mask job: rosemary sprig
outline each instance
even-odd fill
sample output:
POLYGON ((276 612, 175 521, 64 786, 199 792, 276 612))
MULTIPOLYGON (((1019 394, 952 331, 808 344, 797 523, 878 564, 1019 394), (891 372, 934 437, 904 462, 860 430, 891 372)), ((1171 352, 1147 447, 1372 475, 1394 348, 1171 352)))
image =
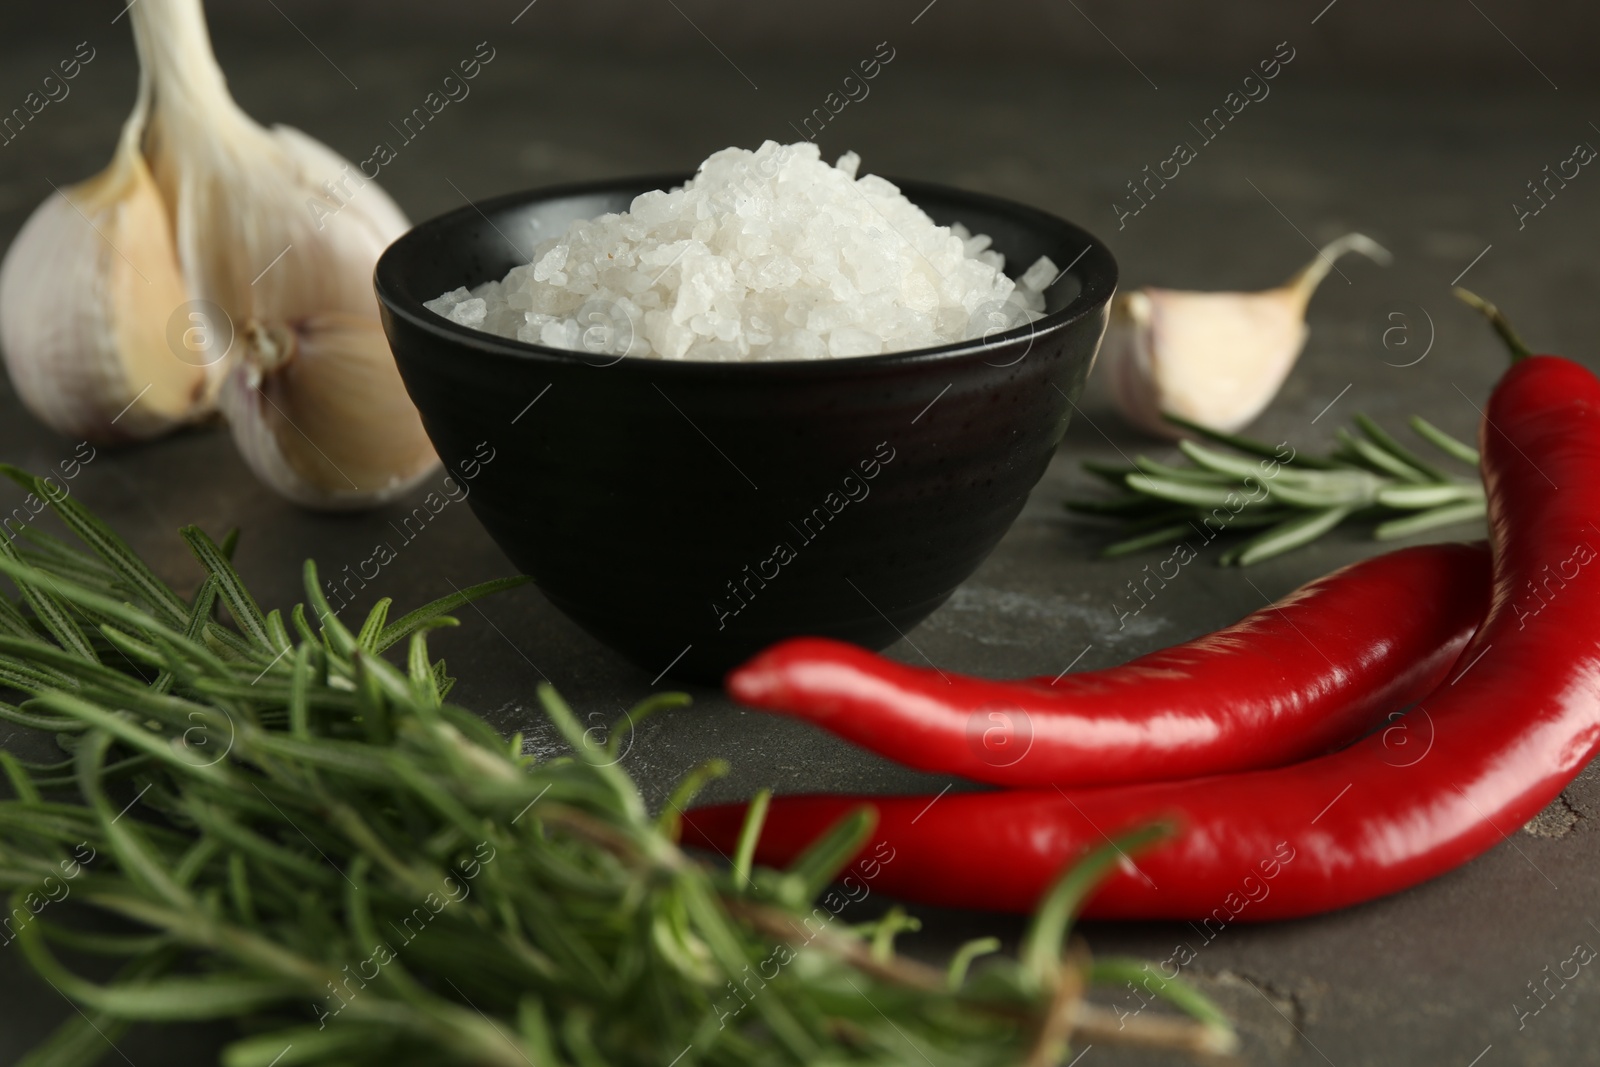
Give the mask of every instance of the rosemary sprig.
MULTIPOLYGON (((1167 419, 1198 437, 1234 450, 1228 453, 1185 439, 1178 445, 1192 466, 1172 466, 1138 456, 1130 468, 1087 461, 1083 468, 1126 491, 1115 497, 1068 500, 1065 507, 1079 514, 1099 516, 1119 523, 1125 536, 1102 550, 1101 556, 1114 557, 1198 538, 1205 543, 1222 533, 1252 530, 1251 536, 1219 555, 1218 564, 1246 566, 1300 548, 1346 521, 1374 522, 1373 537, 1386 541, 1481 518, 1487 509, 1481 480, 1456 476, 1409 450, 1366 415, 1354 417, 1357 433, 1340 428, 1337 448, 1324 457, 1301 455, 1292 449, 1213 430, 1171 415, 1167 419)), ((1477 467, 1478 451, 1415 416, 1409 424, 1418 436, 1452 460, 1477 467)))
MULTIPOLYGON (((1072 1041, 1129 1042, 1210 1055, 1234 1046, 1230 1024, 1194 989, 1162 980, 1156 989, 1179 1010, 1128 1019, 1083 999, 1091 983, 1127 983, 1138 965, 1094 959, 1068 935, 1077 905, 1124 853, 1153 844, 1161 829, 1136 830, 1066 874, 1027 936, 1021 960, 988 957, 999 945, 987 938, 961 949, 946 972, 898 956, 893 937, 916 924, 896 908, 874 923, 850 926, 830 885, 865 845, 876 862, 892 862, 892 840, 876 851, 869 811, 846 817, 785 872, 751 865, 765 804, 759 797, 731 865, 704 863, 677 846, 678 811, 720 765, 692 772, 664 817, 653 817, 611 746, 596 743, 551 687, 540 687, 539 702, 572 754, 541 763, 446 698, 450 679, 427 651, 426 630, 455 622, 443 613, 508 583, 486 583, 388 622, 387 599, 353 630, 332 613, 308 562, 305 605, 265 613, 230 564, 232 542, 183 531, 206 576, 194 598, 180 597, 76 501, 51 500, 90 552, 54 538, 0 544, 0 568, 22 591, 22 604, 0 595, 0 676, 22 699, 0 705, 0 717, 57 733, 69 759, 33 766, 0 752, 13 799, 0 800, 0 887, 11 893, 0 935, 82 1010, 22 1062, 27 1067, 87 1067, 112 1052, 107 1040, 134 1023, 240 1019, 247 1032, 223 1051, 224 1067, 453 1064, 553 1067, 830 1064, 1045 1065, 1063 1062, 1072 1041), (104 985, 74 973, 58 950, 123 957, 121 974, 104 985), (402 666, 380 656, 392 645, 406 650, 402 666), (235 626, 212 620, 219 601, 235 626)), ((687 699, 668 695, 634 708, 629 721, 687 699)), ((871 870, 857 864, 851 884, 871 886, 871 870)), ((5 471, 37 493, 46 488, 19 471, 5 471)))

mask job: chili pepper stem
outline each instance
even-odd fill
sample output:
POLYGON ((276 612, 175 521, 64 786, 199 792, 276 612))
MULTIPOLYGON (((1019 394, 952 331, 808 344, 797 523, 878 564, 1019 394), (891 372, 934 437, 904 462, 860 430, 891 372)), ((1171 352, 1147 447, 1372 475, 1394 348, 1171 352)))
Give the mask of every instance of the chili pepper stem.
POLYGON ((1520 337, 1504 314, 1497 306, 1465 288, 1457 286, 1452 289, 1457 298, 1484 315, 1510 351, 1513 364, 1532 355, 1532 351, 1520 337))

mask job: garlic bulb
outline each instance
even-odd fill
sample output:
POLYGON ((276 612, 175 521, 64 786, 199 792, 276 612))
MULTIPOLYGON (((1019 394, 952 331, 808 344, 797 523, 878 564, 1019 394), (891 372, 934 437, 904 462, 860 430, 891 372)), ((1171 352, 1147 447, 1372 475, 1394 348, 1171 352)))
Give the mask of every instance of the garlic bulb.
POLYGON ((1304 314, 1310 298, 1340 256, 1353 250, 1384 264, 1390 254, 1365 235, 1353 232, 1330 243, 1284 286, 1260 292, 1190 292, 1147 287, 1120 295, 1114 300, 1101 355, 1117 406, 1132 424, 1159 436, 1180 438, 1182 430, 1162 418, 1169 413, 1218 431, 1234 432, 1252 421, 1276 395, 1302 350, 1308 335, 1304 314))
POLYGON ((297 130, 257 125, 233 100, 212 52, 200 0, 142 0, 130 9, 142 62, 150 74, 154 96, 144 151, 172 214, 178 256, 192 296, 221 307, 241 342, 230 357, 218 399, 242 453, 256 475, 291 499, 312 507, 347 508, 374 505, 413 486, 438 465, 378 325, 372 274, 377 256, 409 223, 387 194, 342 157, 297 130), (319 391, 340 388, 363 390, 347 396, 323 395, 319 391))
POLYGON ((112 164, 103 173, 55 194, 36 209, 13 242, 0 269, 0 340, 11 381, 26 407, 47 425, 66 435, 98 444, 150 438, 204 415, 212 406, 205 361, 181 349, 184 321, 168 336, 170 321, 186 300, 164 202, 139 150, 148 96, 142 84, 138 104, 125 124, 112 164))

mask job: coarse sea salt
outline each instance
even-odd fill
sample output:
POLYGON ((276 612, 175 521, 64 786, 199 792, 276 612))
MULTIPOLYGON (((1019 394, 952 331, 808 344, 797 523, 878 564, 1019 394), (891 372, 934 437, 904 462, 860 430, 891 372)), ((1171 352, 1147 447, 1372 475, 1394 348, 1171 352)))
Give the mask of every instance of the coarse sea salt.
POLYGON ((628 212, 573 222, 564 234, 538 244, 529 263, 515 267, 501 280, 446 293, 424 305, 450 321, 500 336, 600 355, 707 361, 771 361, 863 356, 942 345, 1018 327, 1043 315, 1045 290, 1059 270, 1043 256, 1015 282, 1004 273, 1004 259, 987 236, 936 224, 891 183, 877 176, 856 177, 860 157, 849 152, 829 167, 814 143, 783 145, 768 140, 755 152, 729 147, 710 156, 683 187, 635 197, 628 212))

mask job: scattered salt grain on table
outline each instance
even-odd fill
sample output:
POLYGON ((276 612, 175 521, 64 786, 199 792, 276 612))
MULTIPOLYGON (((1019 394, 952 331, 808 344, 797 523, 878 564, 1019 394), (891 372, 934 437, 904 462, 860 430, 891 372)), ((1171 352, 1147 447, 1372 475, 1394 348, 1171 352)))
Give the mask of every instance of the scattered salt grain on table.
POLYGON ((597 354, 705 361, 785 360, 859 356, 937 346, 1011 329, 1043 314, 1043 292, 1059 271, 1043 256, 1013 283, 987 236, 935 224, 891 183, 877 176, 856 177, 860 157, 849 152, 829 167, 814 144, 780 145, 769 140, 754 152, 731 147, 713 154, 683 188, 640 194, 627 212, 572 223, 566 233, 537 245, 530 263, 473 289, 459 288, 425 304, 450 321, 509 338, 597 354))

